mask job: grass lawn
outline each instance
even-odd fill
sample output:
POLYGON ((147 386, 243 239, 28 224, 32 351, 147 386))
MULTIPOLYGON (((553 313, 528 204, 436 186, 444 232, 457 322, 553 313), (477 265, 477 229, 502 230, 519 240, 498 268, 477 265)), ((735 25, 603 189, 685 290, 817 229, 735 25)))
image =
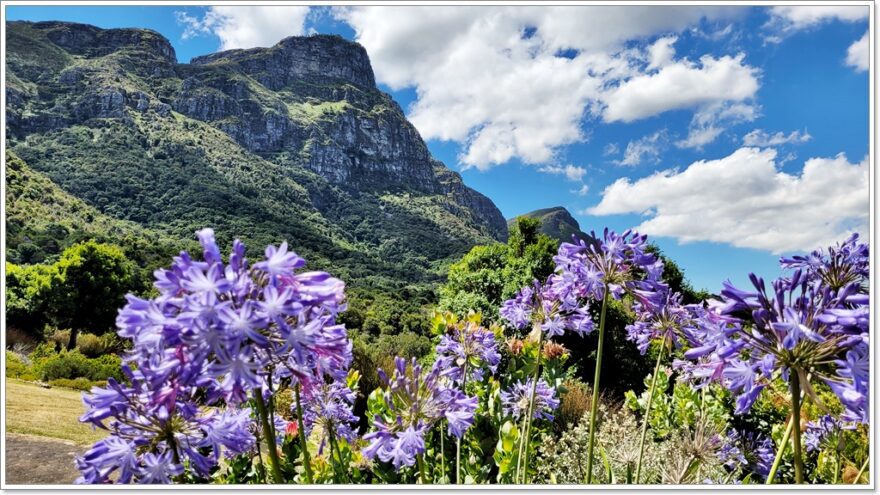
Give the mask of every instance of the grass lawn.
POLYGON ((102 430, 93 430, 91 426, 79 423, 78 419, 85 411, 81 398, 81 392, 58 388, 48 389, 29 383, 6 378, 6 432, 35 435, 71 441, 81 444, 90 444, 106 435, 102 430))

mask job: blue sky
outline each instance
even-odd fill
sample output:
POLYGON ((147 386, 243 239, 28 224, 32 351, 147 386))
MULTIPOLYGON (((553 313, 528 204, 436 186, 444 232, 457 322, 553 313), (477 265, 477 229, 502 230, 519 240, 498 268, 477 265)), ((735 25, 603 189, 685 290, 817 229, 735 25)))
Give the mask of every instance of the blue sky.
POLYGON ((181 62, 223 48, 269 46, 288 34, 333 33, 361 42, 369 52, 380 87, 400 102, 436 157, 462 174, 467 184, 490 197, 507 217, 550 206, 566 206, 586 230, 641 228, 683 268, 695 287, 716 290, 724 278, 745 285, 749 270, 773 278, 779 253, 799 252, 857 231, 866 236, 868 221, 869 74, 867 68, 868 7, 705 8, 683 7, 457 8, 356 8, 341 10, 288 7, 98 6, 6 6, 6 20, 67 20, 105 27, 143 27, 157 30, 171 41, 181 62))

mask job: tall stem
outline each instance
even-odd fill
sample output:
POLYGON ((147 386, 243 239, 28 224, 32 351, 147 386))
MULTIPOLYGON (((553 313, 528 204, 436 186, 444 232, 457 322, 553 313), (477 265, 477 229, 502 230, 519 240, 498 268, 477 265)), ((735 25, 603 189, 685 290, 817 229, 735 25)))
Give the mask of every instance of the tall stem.
POLYGON ((426 477, 425 466, 423 458, 423 454, 417 455, 417 460, 420 476, 420 480, 423 485, 427 484, 426 477))
POLYGON ((266 483, 266 473, 262 458, 261 447, 260 448, 261 439, 259 429, 255 433, 256 447, 257 453, 258 467, 257 471, 262 483, 266 483))
POLYGON ((789 441, 792 431, 794 422, 793 420, 788 422, 788 424, 781 440, 780 446, 778 449, 775 460, 767 477, 766 484, 773 484, 774 479, 780 465, 789 441))
POLYGON ((271 377, 272 375, 272 369, 270 368, 267 378, 267 385, 270 392, 268 403, 266 404, 267 408, 270 429, 271 429, 270 433, 273 440, 272 444, 275 445, 277 438, 277 433, 275 427, 275 419, 274 412, 275 414, 274 394, 271 377))
POLYGON ((639 448, 639 456, 636 470, 635 483, 639 484, 641 480, 640 476, 642 465, 645 445, 650 415, 653 400, 656 389, 658 375, 663 355, 666 345, 666 338, 664 337, 659 350, 650 388, 646 410, 644 414, 642 429, 639 448))
POLYGON ((517 465, 514 479, 514 483, 519 483, 521 468, 522 464, 523 450, 523 437, 525 433, 526 426, 528 419, 527 415, 523 415, 523 417, 520 429, 520 435, 518 448, 517 461, 517 465))
POLYGON ((342 454, 337 442, 334 428, 331 425, 328 430, 328 434, 331 451, 331 458, 335 457, 334 463, 342 473, 346 482, 350 483, 350 478, 348 470, 348 466, 343 465, 342 454))
POLYGON ((517 476, 521 477, 523 485, 527 482, 528 463, 527 465, 530 447, 530 431, 534 412, 535 398, 538 380, 540 376, 542 352, 543 334, 539 323, 535 323, 538 332, 537 351, 537 359, 532 379, 532 388, 530 396, 528 411, 525 417, 523 435, 521 439, 518 466, 520 466, 520 458, 521 460, 522 471, 517 470, 517 476))
MULTIPOLYGON (((456 438, 456 484, 461 484, 460 476, 461 474, 461 469, 460 465, 461 459, 461 442, 462 438, 456 438)), ((462 393, 466 394, 467 377, 468 369, 468 364, 467 359, 463 365, 462 386, 462 393)), ((440 432, 442 439, 443 432, 440 432)))
POLYGON ((446 433, 442 427, 442 421, 441 426, 439 431, 440 441, 441 466, 441 481, 445 480, 446 475, 447 475, 445 463, 445 449, 444 440, 446 433))
POLYGON ((790 381, 792 408, 792 440, 794 460, 795 480, 795 484, 802 484, 804 479, 803 472, 803 466, 801 444, 800 413, 801 405, 800 390, 800 377, 797 370, 791 368, 790 372, 790 381))
POLYGON ((840 472, 841 472, 841 461, 842 451, 844 446, 843 441, 843 431, 838 427, 836 428, 835 443, 835 471, 833 479, 833 484, 838 484, 840 472))
POLYGON ((601 367, 604 339, 605 322, 608 297, 608 288, 606 284, 604 291, 600 317, 599 333, 594 376, 590 418, 590 426, 587 467, 587 474, 586 483, 591 485, 592 479, 592 469, 596 427, 596 417, 598 408, 599 396, 599 388, 601 372, 601 367))
POLYGON ((270 461, 270 467, 274 484, 279 484, 283 483, 283 477, 280 470, 280 462, 274 437, 270 438, 272 430, 269 420, 267 409, 262 397, 262 391, 259 389, 254 391, 254 399, 260 419, 263 435, 266 439, 268 453, 270 461))
POLYGON ((310 462, 310 458, 304 425, 303 416, 303 410, 300 397, 301 385, 298 383, 295 388, 295 399, 297 411, 297 419, 301 446, 303 458, 303 464, 306 476, 307 483, 312 484, 313 482, 313 477, 310 462))
POLYGON ((869 455, 865 460, 863 464, 858 472, 853 484, 858 484, 863 474, 866 470, 869 464, 870 457, 870 453, 869 455))

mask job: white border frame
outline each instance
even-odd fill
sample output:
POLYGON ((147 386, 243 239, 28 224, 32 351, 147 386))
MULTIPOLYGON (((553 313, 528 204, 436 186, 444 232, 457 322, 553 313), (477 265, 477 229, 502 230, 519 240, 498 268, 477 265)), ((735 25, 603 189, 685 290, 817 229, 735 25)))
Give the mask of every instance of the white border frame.
MULTIPOLYGON (((677 5, 696 6, 717 5, 766 7, 790 5, 797 6, 868 6, 870 10, 869 19, 869 48, 870 58, 869 81, 869 147, 870 245, 870 329, 874 331, 876 323, 875 308, 878 288, 875 249, 877 234, 875 227, 875 146, 877 129, 876 125, 875 70, 875 4, 870 0, 832 2, 828 1, 742 1, 725 0, 713 2, 672 0, 662 1, 583 1, 561 0, 546 2, 506 0, 450 1, 437 0, 390 2, 316 0, 312 1, 270 1, 248 2, 224 0, 203 1, 183 0, 112 0, 108 1, 86 0, 72 1, 50 0, 5 0, 0 11, 0 24, 3 34, 0 38, 0 79, 3 89, 0 99, 2 161, 0 165, 4 179, 0 186, 4 201, 0 209, 2 216, 2 227, 0 238, 3 263, 0 267, 0 310, 4 316, 0 326, 0 342, 5 350, 6 338, 6 289, 5 285, 6 235, 5 179, 6 169, 6 38, 5 34, 6 6, 178 6, 249 5, 334 6, 356 5, 363 6, 380 5, 403 6, 409 5, 432 6, 526 6, 530 5, 589 6, 621 5, 626 6, 656 6, 677 5)), ((418 485, 179 485, 164 486, 148 485, 127 486, 93 485, 10 485, 6 483, 6 385, 4 352, 0 357, 0 364, 5 372, 0 377, 2 408, 0 412, 0 437, 3 441, 0 447, 0 490, 26 490, 30 493, 52 493, 68 490, 107 490, 129 492, 144 490, 168 490, 172 492, 205 493, 216 490, 273 490, 342 493, 351 490, 419 492, 424 491, 500 490, 548 492, 559 490, 592 492, 599 491, 623 491, 654 490, 658 491, 731 490, 783 490, 806 493, 816 490, 836 492, 866 492, 875 490, 876 443, 878 439, 876 424, 878 417, 875 405, 876 379, 871 381, 871 393, 869 403, 872 419, 869 428, 870 443, 869 484, 863 485, 591 485, 418 485)), ((872 377, 877 377, 875 356, 876 340, 872 339, 870 350, 870 372, 872 377)))

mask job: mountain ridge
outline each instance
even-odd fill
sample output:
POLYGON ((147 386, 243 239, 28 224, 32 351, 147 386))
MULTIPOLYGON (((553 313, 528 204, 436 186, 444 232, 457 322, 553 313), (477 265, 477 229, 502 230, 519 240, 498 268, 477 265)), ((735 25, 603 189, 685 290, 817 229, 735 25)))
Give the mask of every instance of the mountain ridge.
POLYGON ((594 237, 582 231, 578 222, 565 207, 559 206, 555 206, 536 210, 517 216, 508 220, 508 227, 512 226, 518 217, 526 217, 538 219, 541 223, 540 232, 550 237, 558 240, 562 242, 572 242, 572 234, 583 240, 592 241, 594 237))
POLYGON ((7 148, 14 151, 37 173, 42 174, 68 193, 110 217, 130 221, 172 237, 187 240, 199 226, 215 225, 220 240, 234 236, 262 244, 286 239, 324 267, 337 266, 343 274, 364 281, 375 271, 392 280, 423 282, 442 278, 444 267, 474 245, 506 239, 508 227, 492 200, 465 185, 460 175, 435 159, 398 104, 376 87, 369 59, 362 46, 335 36, 290 37, 269 48, 227 51, 196 58, 189 64, 177 63, 170 43, 153 31, 137 29, 102 29, 86 25, 54 22, 7 22, 7 148))

